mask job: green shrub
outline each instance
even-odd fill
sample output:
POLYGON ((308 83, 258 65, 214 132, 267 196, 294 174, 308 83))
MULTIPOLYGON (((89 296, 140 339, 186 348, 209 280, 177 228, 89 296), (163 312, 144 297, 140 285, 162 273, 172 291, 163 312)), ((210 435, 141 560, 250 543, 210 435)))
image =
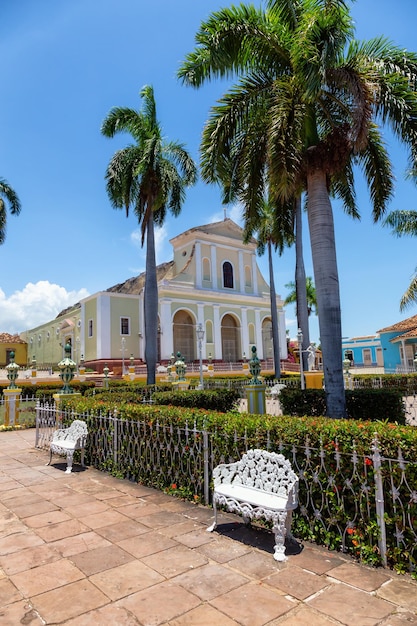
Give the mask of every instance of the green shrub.
POLYGON ((171 391, 161 392, 153 394, 152 399, 155 404, 164 405, 169 405, 193 408, 201 408, 214 411, 225 412, 233 410, 240 396, 238 389, 215 389, 211 390, 171 391))
MULTIPOLYGON (((380 420, 401 424, 405 424, 405 411, 402 393, 398 388, 386 389, 370 389, 345 390, 347 414, 350 419, 375 421, 380 420)), ((305 415, 314 416, 325 415, 326 408, 325 391, 321 389, 309 389, 303 390, 286 387, 280 392, 280 401, 283 412, 287 415, 301 416, 305 415)))

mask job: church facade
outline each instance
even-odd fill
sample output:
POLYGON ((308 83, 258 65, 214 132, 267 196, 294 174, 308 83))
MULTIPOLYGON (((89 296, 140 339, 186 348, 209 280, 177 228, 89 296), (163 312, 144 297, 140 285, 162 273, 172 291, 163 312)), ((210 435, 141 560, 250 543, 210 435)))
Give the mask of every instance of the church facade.
MULTIPOLYGON (((173 260, 157 267, 159 303, 158 320, 158 361, 163 364, 179 351, 187 363, 199 359, 199 347, 196 331, 200 323, 203 329, 202 360, 234 362, 250 357, 252 346, 256 346, 259 359, 268 359, 273 357, 269 285, 261 274, 256 261, 256 240, 243 244, 243 230, 228 217, 222 221, 192 228, 170 240, 173 250, 173 260)), ((144 360, 145 345, 144 326, 144 273, 108 290, 93 294, 59 315, 55 320, 20 334, 28 344, 28 359, 34 358, 37 363, 54 364, 62 358, 64 344, 71 343, 72 357, 77 363, 83 358, 86 365, 100 372, 106 362, 110 368, 117 363, 127 363, 132 354, 136 363, 144 360)), ((287 358, 285 316, 282 300, 277 296, 280 354, 282 360, 287 358)))

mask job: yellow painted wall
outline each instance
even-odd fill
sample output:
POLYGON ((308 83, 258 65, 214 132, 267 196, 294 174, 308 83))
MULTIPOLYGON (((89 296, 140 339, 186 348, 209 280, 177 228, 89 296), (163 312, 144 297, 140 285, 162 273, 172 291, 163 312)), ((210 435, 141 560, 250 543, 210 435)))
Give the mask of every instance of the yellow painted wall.
POLYGON ((7 359, 7 352, 12 349, 15 353, 14 361, 21 367, 26 367, 27 359, 27 344, 9 342, 5 342, 0 344, 0 367, 5 367, 9 362, 7 359))

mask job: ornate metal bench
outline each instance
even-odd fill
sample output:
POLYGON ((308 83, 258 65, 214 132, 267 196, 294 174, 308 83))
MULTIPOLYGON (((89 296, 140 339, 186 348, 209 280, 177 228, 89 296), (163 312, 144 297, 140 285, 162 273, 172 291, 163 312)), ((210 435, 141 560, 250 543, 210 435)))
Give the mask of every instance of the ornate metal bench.
POLYGON ((67 463, 66 473, 71 473, 73 461, 73 457, 75 450, 81 450, 81 464, 84 468, 84 461, 85 445, 88 432, 87 427, 85 422, 80 420, 74 420, 69 428, 59 429, 54 432, 53 437, 50 443, 50 458, 47 465, 50 465, 52 460, 52 454, 62 455, 66 455, 67 463))
POLYGON ((274 559, 278 561, 285 561, 285 537, 292 538, 291 531, 292 511, 298 507, 298 477, 292 469, 290 462, 281 454, 256 449, 249 451, 242 456, 241 460, 230 464, 221 464, 213 470, 214 488, 213 497, 214 523, 207 530, 211 532, 217 527, 217 505, 224 506, 228 511, 242 515, 245 523, 249 523, 253 519, 264 519, 272 522, 275 536, 274 559))

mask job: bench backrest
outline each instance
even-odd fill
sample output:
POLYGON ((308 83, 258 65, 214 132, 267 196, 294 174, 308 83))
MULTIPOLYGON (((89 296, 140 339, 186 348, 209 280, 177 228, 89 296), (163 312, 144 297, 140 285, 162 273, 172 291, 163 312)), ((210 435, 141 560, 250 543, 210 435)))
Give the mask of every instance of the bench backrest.
POLYGON ((55 439, 62 440, 67 440, 76 442, 85 439, 88 433, 87 425, 84 421, 80 420, 74 420, 68 428, 57 431, 55 439))
POLYGON ((242 456, 241 460, 236 462, 236 470, 232 482, 237 483, 271 493, 286 497, 293 491, 294 495, 297 490, 298 484, 298 478, 296 474, 293 470, 289 461, 281 454, 264 450, 253 449, 248 451, 242 456))

